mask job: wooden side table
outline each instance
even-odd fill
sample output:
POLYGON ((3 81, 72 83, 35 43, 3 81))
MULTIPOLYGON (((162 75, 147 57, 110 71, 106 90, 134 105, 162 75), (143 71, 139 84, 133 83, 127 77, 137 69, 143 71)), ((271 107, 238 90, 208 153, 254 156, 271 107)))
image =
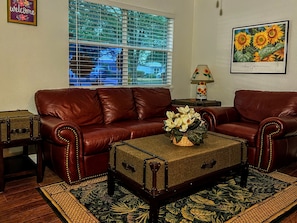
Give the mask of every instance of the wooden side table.
POLYGON ((42 151, 41 148, 41 139, 35 139, 33 140, 29 139, 14 141, 5 144, 0 142, 0 192, 4 191, 5 183, 5 179, 18 177, 28 175, 37 175, 37 181, 38 183, 42 181, 43 177, 42 151), (23 148, 23 154, 15 156, 3 158, 3 149, 8 148, 16 147, 21 145, 23 148), (35 145, 37 149, 37 165, 32 161, 28 155, 28 145, 35 145))
POLYGON ((42 139, 40 135, 40 119, 38 115, 34 115, 26 110, 18 110, 14 111, 6 111, 0 112, 0 192, 4 191, 5 183, 5 179, 10 178, 14 178, 26 175, 32 174, 37 175, 37 182, 41 182, 43 178, 43 173, 42 154, 41 145, 42 139), (23 153, 24 154, 10 157, 3 157, 3 150, 6 148, 19 147, 19 146, 23 147, 23 153), (28 145, 35 145, 37 154, 37 165, 32 161, 28 155, 28 145))
POLYGON ((198 100, 194 98, 190 98, 188 99, 176 99, 172 100, 172 104, 175 105, 186 105, 196 107, 202 107, 217 106, 221 106, 221 102, 220 101, 212 100, 198 100))

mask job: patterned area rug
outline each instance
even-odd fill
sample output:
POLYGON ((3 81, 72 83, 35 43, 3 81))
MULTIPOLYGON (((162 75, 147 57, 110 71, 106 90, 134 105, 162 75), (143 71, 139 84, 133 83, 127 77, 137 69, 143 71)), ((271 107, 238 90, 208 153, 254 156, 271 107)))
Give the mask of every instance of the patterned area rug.
MULTIPOLYGON (((232 223, 263 222, 270 222, 277 220, 287 212, 297 206, 297 178, 286 175, 278 172, 274 172, 269 174, 263 174, 254 170, 250 170, 247 187, 242 189, 239 185, 240 178, 236 177, 220 183, 212 187, 198 192, 190 196, 164 206, 160 209, 159 222, 181 223, 200 222, 232 223)), ((63 182, 50 185, 40 188, 41 193, 50 203, 56 212, 64 222, 83 222, 120 223, 125 222, 132 223, 148 223, 149 206, 143 201, 121 186, 116 185, 115 194, 111 198, 107 193, 107 187, 106 176, 94 179, 75 185, 69 185, 63 182)))

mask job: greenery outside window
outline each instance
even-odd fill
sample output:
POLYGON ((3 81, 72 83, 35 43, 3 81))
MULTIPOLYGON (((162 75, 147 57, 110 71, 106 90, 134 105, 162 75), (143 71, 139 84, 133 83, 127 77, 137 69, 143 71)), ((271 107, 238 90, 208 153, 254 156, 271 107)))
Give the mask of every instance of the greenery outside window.
POLYGON ((140 85, 167 86, 171 85, 172 61, 173 29, 173 19, 165 16, 158 15, 106 5, 89 2, 86 0, 69 0, 69 80, 70 86, 110 85, 119 86, 140 85))

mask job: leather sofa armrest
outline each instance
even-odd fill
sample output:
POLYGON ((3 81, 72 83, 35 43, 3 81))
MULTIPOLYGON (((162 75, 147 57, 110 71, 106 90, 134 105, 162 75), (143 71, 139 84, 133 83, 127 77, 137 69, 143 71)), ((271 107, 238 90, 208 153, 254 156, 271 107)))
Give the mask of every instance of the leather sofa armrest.
POLYGON ((208 130, 213 131, 214 131, 215 127, 216 126, 220 124, 238 121, 240 120, 240 116, 236 109, 233 107, 204 107, 199 111, 202 117, 208 124, 208 130))
POLYGON ((77 124, 69 121, 64 121, 58 118, 50 116, 41 116, 41 135, 44 141, 50 143, 55 151, 51 155, 51 160, 53 163, 55 171, 57 171, 58 175, 68 183, 71 184, 81 180, 82 178, 84 169, 83 166, 84 165, 82 157, 83 156, 82 135, 80 128, 77 124))
POLYGON ((43 116, 39 119, 41 119, 41 134, 43 139, 46 140, 51 141, 57 143, 55 144, 63 145, 67 144, 67 141, 72 140, 74 136, 75 137, 80 141, 81 137, 81 133, 80 128, 76 123, 68 121, 64 121, 58 118, 50 116, 43 116))
POLYGON ((280 147, 276 141, 277 140, 284 140, 286 137, 297 136, 297 117, 291 117, 287 116, 285 117, 270 117, 265 119, 261 121, 257 135, 257 144, 256 149, 257 147, 256 155, 257 159, 256 162, 258 168, 263 170, 269 172, 273 169, 274 165, 277 155, 281 160, 281 154, 286 154, 286 149, 283 144, 281 147, 282 151, 277 151, 280 147))
POLYGON ((259 126, 258 138, 261 138, 261 136, 269 135, 273 138, 285 137, 292 136, 297 136, 297 118, 295 117, 285 116, 287 117, 271 117, 267 118, 262 121, 261 122, 259 126))

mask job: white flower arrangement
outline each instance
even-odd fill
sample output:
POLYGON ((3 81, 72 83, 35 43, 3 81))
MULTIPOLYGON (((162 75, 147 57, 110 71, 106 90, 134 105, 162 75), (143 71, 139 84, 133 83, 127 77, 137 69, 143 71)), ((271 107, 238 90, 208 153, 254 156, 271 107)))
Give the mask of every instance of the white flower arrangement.
POLYGON ((205 121, 203 120, 202 119, 200 114, 193 109, 195 108, 190 108, 188 105, 184 107, 177 107, 178 113, 174 113, 173 111, 168 111, 166 112, 167 120, 164 121, 164 130, 168 133, 170 133, 170 136, 175 138, 176 142, 180 142, 182 138, 182 137, 186 136, 192 143, 198 145, 203 142, 203 140, 206 136, 207 129, 207 125, 205 121))

